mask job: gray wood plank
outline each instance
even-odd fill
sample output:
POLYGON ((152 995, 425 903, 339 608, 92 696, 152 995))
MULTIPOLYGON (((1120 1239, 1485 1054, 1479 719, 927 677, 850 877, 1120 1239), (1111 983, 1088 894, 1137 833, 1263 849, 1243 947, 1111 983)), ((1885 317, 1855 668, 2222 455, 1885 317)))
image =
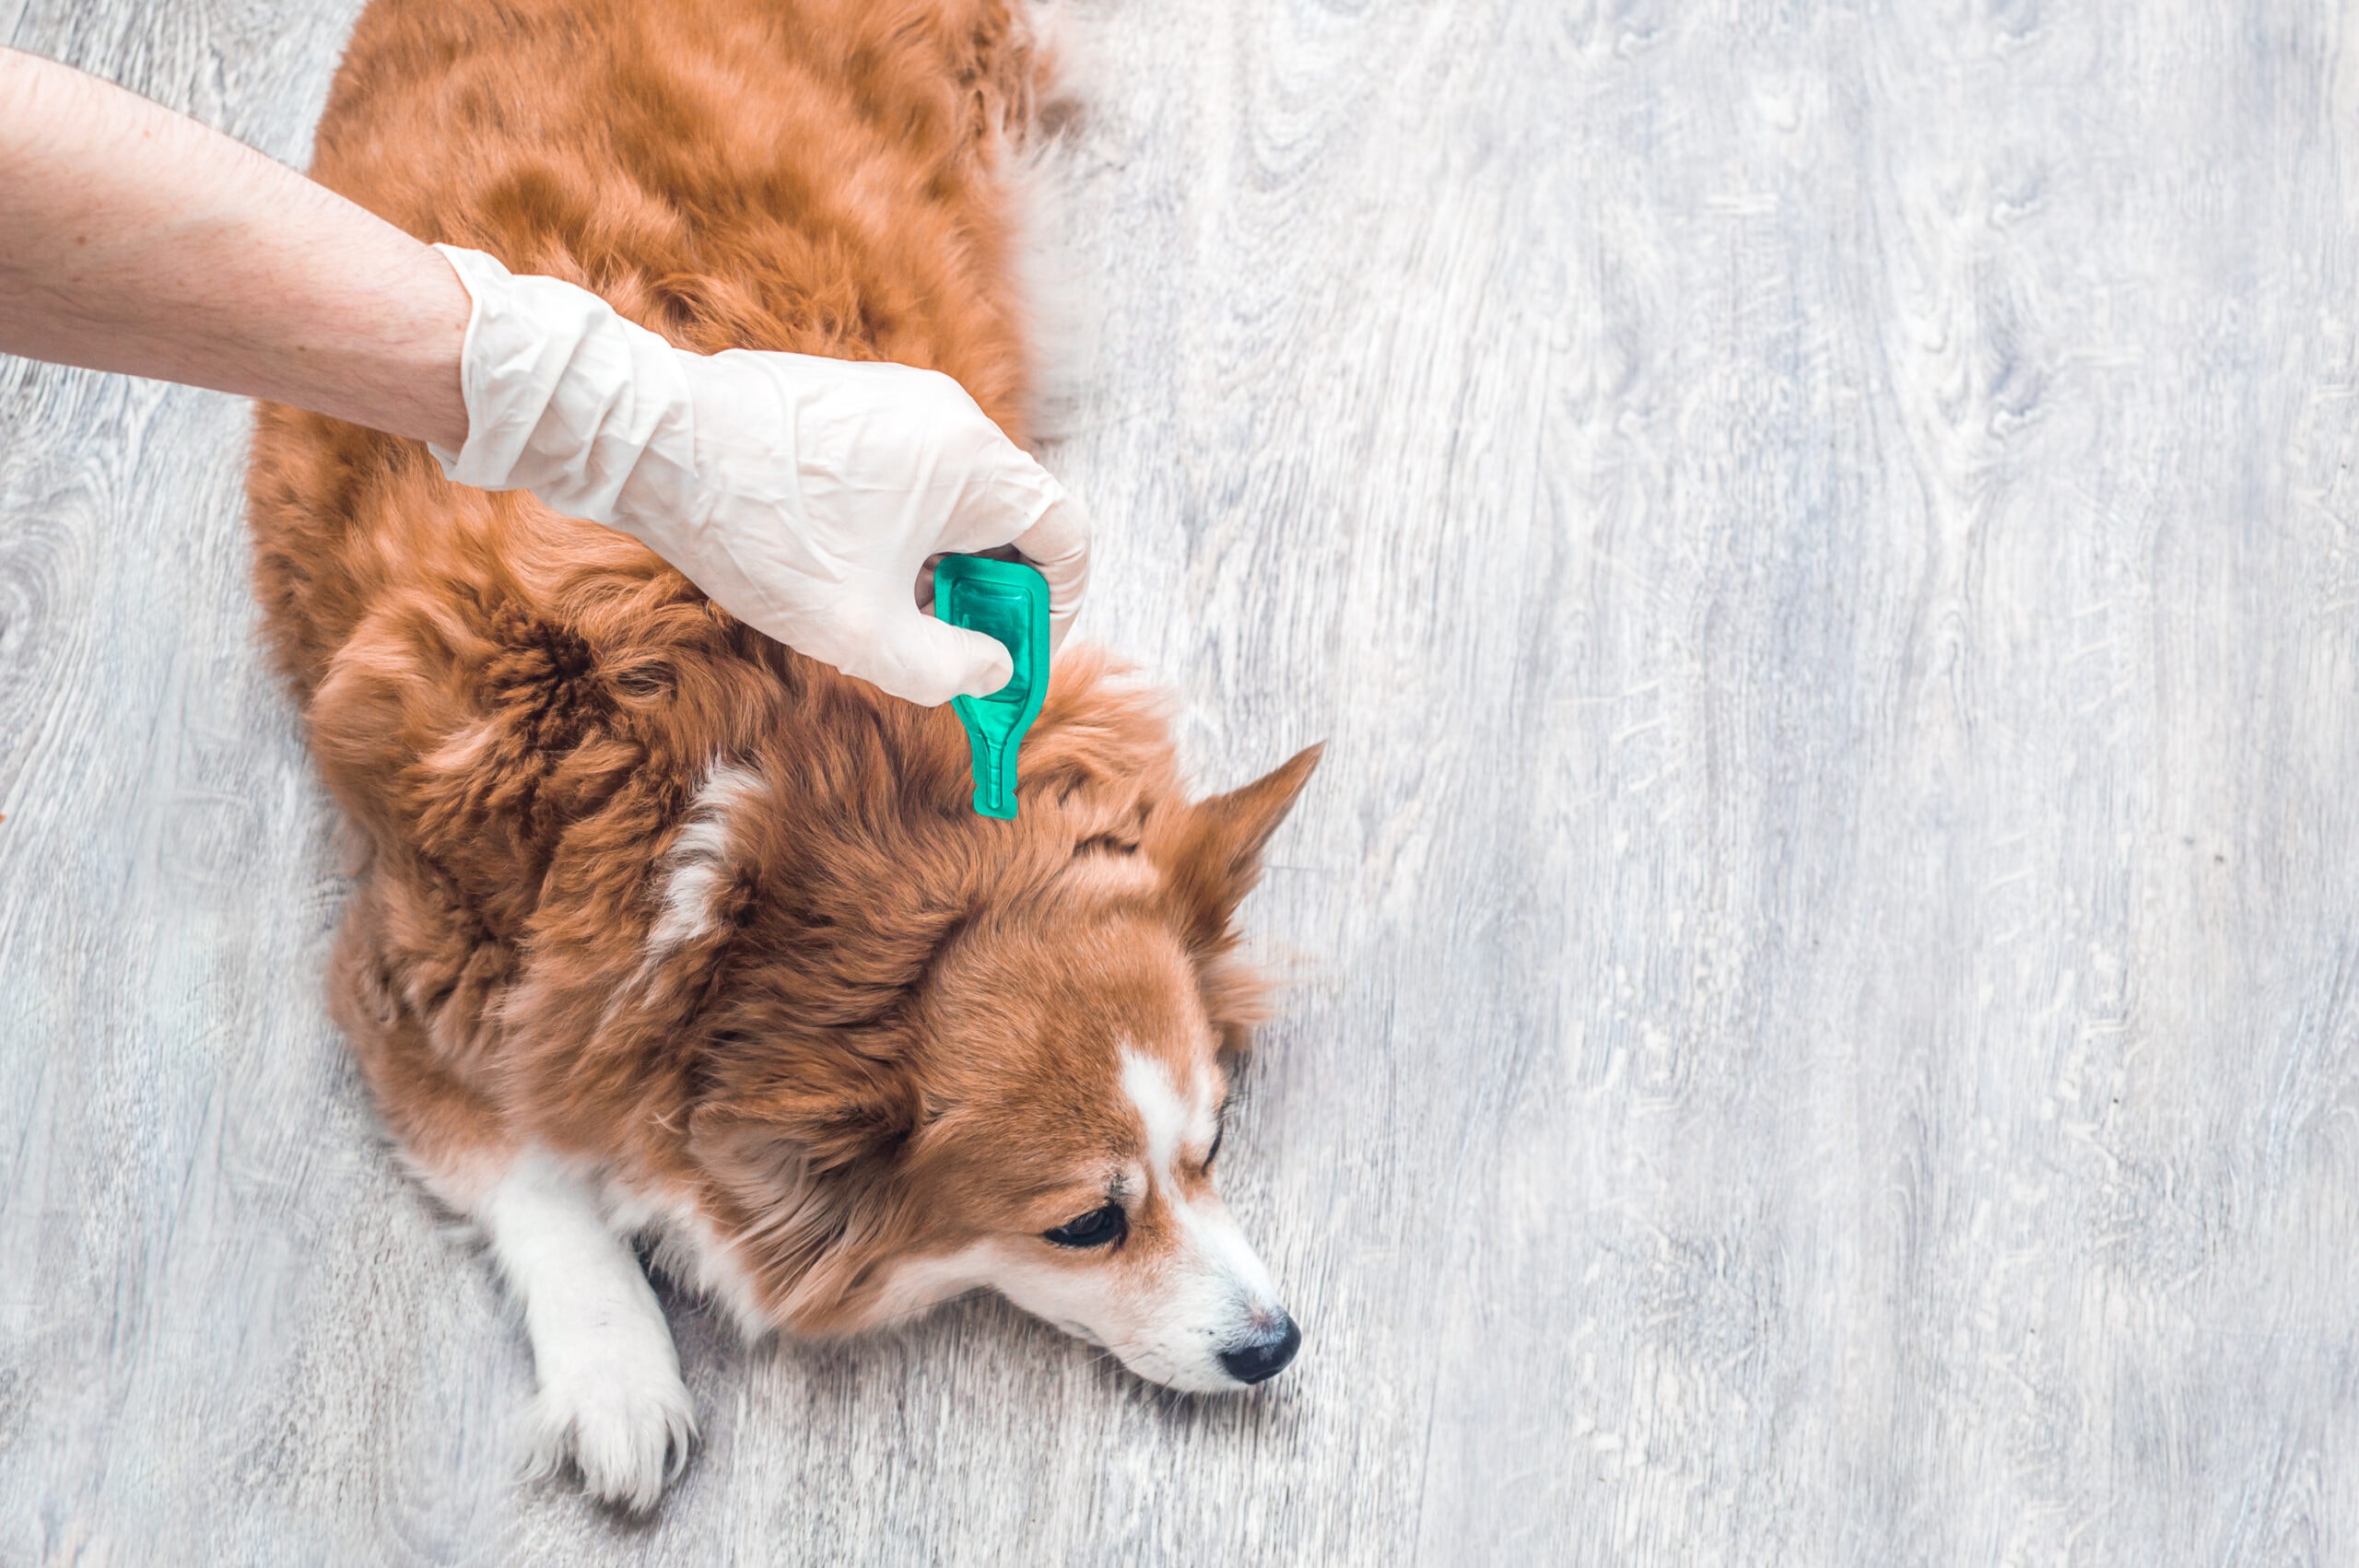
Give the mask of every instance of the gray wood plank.
MULTIPOLYGON (((1096 1, 1069 7, 1069 55, 1089 103, 1048 209, 1078 364, 1053 457, 1105 519, 1089 632, 1180 686, 1191 760, 1225 785, 1323 735, 1332 746, 1252 917, 1296 985, 1256 1066, 1225 1181, 1308 1326, 1299 1366, 1248 1399, 1175 1399, 989 1302, 852 1347, 744 1351, 695 1303, 672 1304, 707 1443, 658 1517, 634 1527, 511 1473, 530 1358, 483 1267, 393 1170, 318 996, 341 889, 331 815, 254 649, 237 492, 246 415, 229 399, 0 361, 0 1562, 2342 1562, 2359 1551, 2359 1397, 2351 1349, 2359 1241, 2359 55, 2344 6, 2176 0, 1944 7, 1096 1)), ((354 4, 28 0, 13 33, 299 159, 354 4)))

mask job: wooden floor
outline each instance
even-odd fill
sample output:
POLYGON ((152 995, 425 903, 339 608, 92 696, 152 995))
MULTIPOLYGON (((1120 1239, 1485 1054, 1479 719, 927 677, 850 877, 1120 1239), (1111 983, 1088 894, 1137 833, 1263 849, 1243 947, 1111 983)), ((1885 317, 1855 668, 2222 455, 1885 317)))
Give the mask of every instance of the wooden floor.
MULTIPOLYGON (((1091 95, 1058 228, 1085 363, 1053 459, 1104 519, 1091 631, 1182 688, 1191 762, 1225 786, 1323 736, 1332 745, 1250 919, 1297 979, 1225 1160, 1229 1193, 1308 1326, 1298 1367, 1250 1398, 1176 1399, 993 1303, 968 1303, 884 1341, 750 1354, 694 1303, 671 1304, 707 1440, 661 1514, 634 1526, 512 1472, 530 1357, 484 1266, 393 1168, 320 995, 341 888, 330 813, 254 644, 238 493, 248 414, 233 400, 0 360, 0 1563, 2334 1564, 2359 1559, 2359 12, 2316 0, 2007 0, 1787 6, 1669 0, 1091 0, 1071 55, 1091 95)), ((114 76, 300 162, 354 0, 0 0, 0 36, 114 76)))

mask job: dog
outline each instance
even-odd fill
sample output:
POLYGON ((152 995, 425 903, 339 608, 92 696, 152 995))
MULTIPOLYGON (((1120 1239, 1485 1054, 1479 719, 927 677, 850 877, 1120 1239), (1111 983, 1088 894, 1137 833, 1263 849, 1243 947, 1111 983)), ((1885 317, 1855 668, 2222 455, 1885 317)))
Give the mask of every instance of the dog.
MULTIPOLYGON (((687 1455, 695 1423, 667 1327, 635 1247, 755 1336, 853 1334, 987 1287, 1174 1389, 1236 1390, 1285 1366, 1301 1337, 1215 1186, 1224 1105, 1267 990, 1241 953, 1233 916, 1317 761, 1316 747, 1234 792, 1191 801, 1178 770, 1163 700, 1086 649, 1066 653, 1023 752, 1018 820, 976 814, 962 728, 787 650, 734 620, 636 542, 511 495, 451 485, 421 445, 279 406, 260 409, 248 488, 266 637, 357 846, 358 872, 329 974, 332 1005, 401 1154, 428 1192, 477 1226, 522 1312, 536 1366, 530 1448, 545 1469, 572 1464, 596 1497, 644 1511, 687 1455)), ((1050 60, 1010 0, 378 0, 359 20, 318 132, 315 177, 406 229, 581 285, 687 349, 751 347, 904 362, 948 372, 1020 442, 1028 378, 1010 184, 1048 90, 1050 60)))

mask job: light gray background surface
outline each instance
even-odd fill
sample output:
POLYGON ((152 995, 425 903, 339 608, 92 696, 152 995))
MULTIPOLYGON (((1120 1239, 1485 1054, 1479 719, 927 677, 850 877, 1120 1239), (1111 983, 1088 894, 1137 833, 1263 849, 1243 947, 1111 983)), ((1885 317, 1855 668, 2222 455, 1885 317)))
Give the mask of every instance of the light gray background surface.
MULTIPOLYGON (((511 1475, 530 1357, 485 1268, 393 1168, 320 995, 340 890, 329 810, 254 645, 238 488, 248 414, 232 399, 0 360, 0 1563, 2348 1563, 2359 1555, 2359 13, 2314 0, 1956 0, 1816 6, 1628 0, 1100 1, 1081 10, 1073 66, 1089 98, 1055 228, 1083 365, 1053 458, 1104 519, 1091 632, 1181 688, 1191 762, 1225 787, 1322 736, 1332 744, 1250 916, 1297 982, 1253 1072, 1226 1182, 1309 1327, 1300 1365, 1250 1398, 1175 1399, 988 1302, 855 1347, 749 1354, 693 1303, 672 1305, 707 1441, 656 1520, 636 1527, 511 1475)), ((0 0, 0 35, 123 80, 299 162, 354 6, 276 0, 0 0)))

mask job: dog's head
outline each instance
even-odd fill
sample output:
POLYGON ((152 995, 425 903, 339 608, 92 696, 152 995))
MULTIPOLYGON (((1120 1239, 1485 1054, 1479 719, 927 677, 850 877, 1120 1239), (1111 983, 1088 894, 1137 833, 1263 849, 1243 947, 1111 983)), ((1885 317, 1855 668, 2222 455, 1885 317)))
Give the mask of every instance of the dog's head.
POLYGON ((856 1331, 981 1286, 1113 1352, 1141 1375, 1184 1390, 1227 1390, 1275 1374, 1301 1339, 1266 1270, 1216 1191, 1224 1109, 1262 998, 1260 979, 1236 957, 1235 909, 1261 875, 1262 848, 1317 765, 1316 747, 1238 791, 1191 802, 1177 789, 1159 718, 1141 747, 1114 745, 1121 729, 1065 724, 1076 708, 1052 700, 1038 749, 1027 741, 1023 817, 1010 825, 945 814, 938 833, 849 835, 818 861, 808 834, 734 830, 739 852, 731 959, 712 973, 687 1146, 768 1314, 803 1332, 856 1331))

